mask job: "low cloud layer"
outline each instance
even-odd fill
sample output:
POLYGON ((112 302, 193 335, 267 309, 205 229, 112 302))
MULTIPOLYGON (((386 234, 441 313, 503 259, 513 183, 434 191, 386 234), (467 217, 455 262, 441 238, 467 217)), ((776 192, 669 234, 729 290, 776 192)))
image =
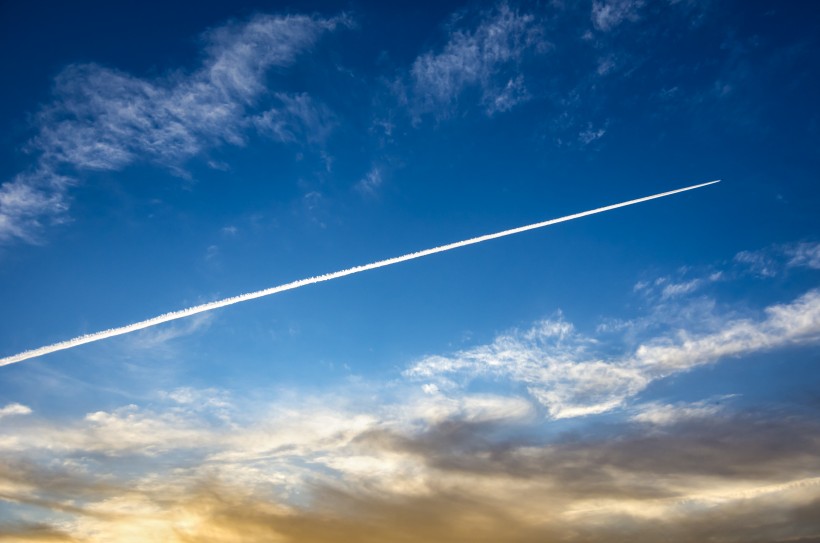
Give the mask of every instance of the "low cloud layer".
POLYGON ((590 435, 566 434, 546 438, 530 431, 510 437, 508 421, 467 421, 456 416, 415 430, 390 426, 389 421, 358 421, 358 429, 336 416, 336 430, 326 414, 292 413, 302 417, 278 447, 253 456, 241 446, 261 437, 249 427, 234 426, 220 435, 229 442, 209 446, 235 450, 240 456, 199 458, 186 455, 181 441, 173 442, 167 453, 145 466, 138 458, 147 451, 132 447, 128 458, 79 450, 42 465, 31 459, 6 460, 0 466, 0 499, 41 520, 7 525, 0 533, 5 538, 88 541, 315 541, 542 541, 548 539, 583 541, 628 541, 661 536, 670 542, 721 541, 788 541, 820 535, 820 480, 816 476, 820 454, 819 429, 814 419, 759 411, 682 422, 648 433, 639 425, 617 424, 590 435), (288 493, 276 480, 288 463, 294 470, 312 473, 296 493, 288 493), (130 477, 116 466, 131 465, 130 477), (324 438, 314 431, 321 424, 324 438))
POLYGON ((53 419, 17 402, 0 408, 0 497, 12 513, 0 536, 14 540, 45 541, 313 541, 496 541, 533 542, 547 539, 591 542, 663 538, 667 541, 785 542, 820 537, 820 428, 812 401, 750 407, 731 394, 685 402, 645 401, 639 394, 649 383, 727 359, 774 352, 787 361, 795 346, 816 346, 820 341, 820 294, 813 289, 793 300, 745 317, 691 313, 676 322, 677 330, 603 346, 603 337, 585 336, 562 317, 542 321, 525 330, 501 334, 494 342, 449 356, 428 357, 411 364, 401 378, 378 383, 355 379, 313 396, 291 391, 267 391, 259 401, 227 390, 184 388, 155 393, 148 402, 53 419))

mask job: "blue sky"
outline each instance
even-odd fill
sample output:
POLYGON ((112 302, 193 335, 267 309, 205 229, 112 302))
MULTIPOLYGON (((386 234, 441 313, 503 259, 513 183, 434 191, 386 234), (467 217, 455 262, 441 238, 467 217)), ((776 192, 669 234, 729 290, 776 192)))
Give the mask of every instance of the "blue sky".
POLYGON ((820 536, 820 463, 817 391, 820 332, 818 166, 820 74, 816 66, 820 12, 808 3, 606 0, 526 3, 222 2, 54 5, 43 1, 0 6, 1 67, 8 76, 0 106, 0 357, 191 306, 369 262, 715 179, 717 185, 264 298, 0 368, 0 538, 24 541, 543 541, 634 541, 663 537, 670 541, 812 541, 820 536))

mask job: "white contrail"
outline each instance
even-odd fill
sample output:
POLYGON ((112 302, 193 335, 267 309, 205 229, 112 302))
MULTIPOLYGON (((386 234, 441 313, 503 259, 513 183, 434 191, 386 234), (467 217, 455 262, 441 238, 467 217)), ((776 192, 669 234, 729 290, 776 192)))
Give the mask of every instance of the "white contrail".
POLYGON ((142 321, 124 326, 81 336, 0 359, 0 367, 69 348, 132 332, 196 314, 293 289, 407 261, 442 252, 568 221, 699 188, 720 182, 717 180, 636 199, 558 218, 532 224, 449 244, 335 272, 300 280, 274 287, 203 304, 186 309, 168 313, 142 321))

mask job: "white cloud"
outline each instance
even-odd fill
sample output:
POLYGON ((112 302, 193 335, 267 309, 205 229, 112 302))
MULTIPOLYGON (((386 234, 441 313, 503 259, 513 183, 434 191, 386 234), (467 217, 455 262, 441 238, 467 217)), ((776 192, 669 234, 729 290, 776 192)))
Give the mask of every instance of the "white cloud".
MULTIPOLYGON (((69 164, 77 168, 110 170, 118 169, 139 159, 174 167, 208 147, 224 142, 242 144, 246 112, 266 89, 265 74, 270 67, 286 67, 315 42, 322 32, 333 28, 338 21, 299 16, 286 17, 258 16, 245 23, 221 27, 208 34, 207 56, 201 68, 189 75, 172 75, 155 80, 146 80, 94 64, 70 65, 56 78, 54 102, 38 115, 40 132, 32 143, 48 162, 69 164)), ((293 98, 279 94, 285 112, 300 119, 307 118, 309 103, 304 94, 293 98)))
POLYGON ((83 420, 69 424, 49 423, 38 420, 23 426, 4 428, 0 436, 0 449, 9 454, 22 451, 29 451, 31 455, 47 450, 52 454, 68 454, 78 451, 114 456, 133 454, 152 456, 174 449, 187 450, 212 444, 213 435, 193 417, 187 417, 176 411, 170 411, 159 414, 139 408, 135 405, 130 405, 109 412, 103 411, 88 413, 83 420))
POLYGON ((657 302, 663 302, 690 295, 713 283, 725 280, 725 273, 721 271, 713 271, 709 268, 694 270, 687 266, 677 270, 676 276, 664 276, 658 277, 653 280, 643 280, 636 283, 633 288, 633 292, 639 292, 646 297, 657 302))
POLYGON ((565 418, 604 412, 618 406, 625 398, 635 395, 647 385, 648 379, 642 372, 625 364, 599 360, 590 351, 592 340, 576 332, 571 324, 559 318, 558 320, 545 320, 524 331, 515 330, 497 337, 493 343, 457 353, 453 356, 426 357, 408 369, 404 375, 410 378, 419 378, 432 381, 437 377, 471 379, 482 377, 508 380, 525 386, 531 395, 547 409, 552 418, 565 418))
POLYGON ((712 363, 723 357, 739 355, 777 348, 816 342, 820 339, 820 291, 812 290, 790 303, 771 306, 765 309, 766 318, 760 320, 742 319, 725 322, 719 329, 700 335, 691 335, 681 330, 675 337, 658 338, 643 344, 635 352, 630 362, 632 366, 640 368, 653 378, 657 378, 705 364, 712 363))
POLYGON ((700 287, 703 282, 701 279, 696 278, 691 280, 679 283, 670 283, 665 285, 661 293, 661 297, 665 299, 691 293, 700 287))
POLYGON ((0 408, 0 419, 8 416, 19 415, 27 415, 33 412, 30 407, 17 403, 10 403, 5 406, 0 408))
MULTIPOLYGON (((0 241, 15 238, 32 241, 44 218, 59 217, 67 206, 66 191, 70 181, 57 170, 118 170, 138 161, 160 164, 183 176, 182 163, 207 149, 223 144, 242 145, 247 128, 253 125, 248 116, 266 90, 266 73, 271 67, 288 67, 324 33, 347 21, 342 18, 320 19, 311 17, 258 15, 246 22, 226 25, 206 33, 206 55, 201 67, 192 73, 175 72, 155 79, 145 79, 95 64, 77 64, 68 66, 55 78, 54 99, 34 117, 38 132, 28 146, 40 156, 34 173, 20 175, 0 187, 0 241)), ((282 105, 278 112, 278 139, 293 138, 297 134, 311 140, 325 138, 328 129, 327 112, 320 106, 315 107, 305 95, 278 95, 282 105)))
POLYGON ((439 388, 436 384, 432 383, 427 383, 422 385, 422 390, 427 394, 435 394, 439 392, 439 388))
POLYGON ((485 14, 481 22, 472 30, 453 30, 447 43, 440 52, 428 52, 418 57, 413 64, 411 71, 412 83, 417 102, 415 107, 420 112, 446 112, 467 87, 478 87, 481 91, 481 100, 488 114, 506 111, 529 97, 522 78, 514 69, 528 51, 543 51, 548 45, 532 15, 521 15, 505 4, 501 4, 495 11, 485 14))
MULTIPOLYGON (((74 422, 42 420, 0 428, 0 451, 10 454, 26 450, 33 456, 45 451, 51 454, 100 454, 112 457, 128 455, 150 459, 176 450, 176 454, 203 457, 215 467, 226 466, 230 471, 242 463, 270 460, 277 462, 306 461, 318 462, 318 456, 326 459, 348 454, 356 437, 371 430, 393 430, 412 433, 442 422, 455 419, 476 423, 495 421, 525 420, 533 415, 532 403, 525 398, 507 395, 460 393, 456 396, 448 396, 433 388, 417 392, 414 386, 363 383, 344 394, 292 397, 284 393, 271 401, 256 401, 234 397, 224 390, 215 388, 201 389, 185 387, 159 392, 150 407, 131 404, 111 410, 92 411, 74 422), (384 401, 391 392, 399 392, 397 401, 384 401)), ((0 417, 31 414, 31 408, 16 403, 0 408, 0 417)))
MULTIPOLYGON (((702 401, 689 403, 669 404, 654 402, 637 406, 637 413, 631 417, 633 421, 658 426, 671 426, 681 422, 702 419, 707 419, 717 416, 724 408, 718 400, 714 401, 702 401)), ((726 399, 724 396, 721 400, 726 399)))
POLYGON ((763 319, 716 319, 712 322, 689 323, 712 328, 695 334, 680 330, 646 340, 633 351, 607 356, 596 354, 594 339, 580 334, 562 319, 542 321, 526 331, 515 330, 497 337, 493 343, 458 352, 450 356, 433 356, 422 359, 404 372, 406 377, 434 383, 441 377, 446 384, 457 382, 467 383, 478 378, 491 378, 525 386, 531 395, 547 409, 551 417, 558 419, 601 413, 617 408, 646 388, 653 381, 728 357, 802 344, 813 344, 820 341, 820 291, 812 290, 790 303, 769 306, 763 319))
POLYGON ((635 22, 639 17, 638 13, 644 4, 644 0, 595 0, 592 6, 591 19, 596 29, 605 32, 612 30, 626 20, 635 22))

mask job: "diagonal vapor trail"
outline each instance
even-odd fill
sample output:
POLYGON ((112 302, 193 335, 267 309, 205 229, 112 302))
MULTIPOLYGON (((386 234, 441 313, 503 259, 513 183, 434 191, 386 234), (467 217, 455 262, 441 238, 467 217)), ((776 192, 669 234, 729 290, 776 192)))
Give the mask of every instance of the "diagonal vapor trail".
POLYGON ((293 289, 407 261, 450 250, 528 231, 656 199, 718 183, 720 180, 708 182, 606 206, 562 217, 481 236, 395 257, 326 274, 312 277, 265 289, 199 305, 185 309, 167 313, 139 322, 86 335, 34 349, 0 359, 0 367, 89 343, 125 334, 196 314, 293 289))

